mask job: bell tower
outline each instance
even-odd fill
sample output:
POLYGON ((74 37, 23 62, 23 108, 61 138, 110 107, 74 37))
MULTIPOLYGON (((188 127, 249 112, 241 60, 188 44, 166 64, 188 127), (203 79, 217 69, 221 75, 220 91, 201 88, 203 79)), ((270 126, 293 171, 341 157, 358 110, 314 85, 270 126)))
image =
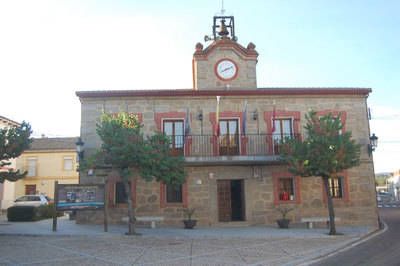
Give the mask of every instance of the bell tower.
POLYGON ((194 90, 204 90, 247 89, 257 89, 256 74, 256 67, 258 55, 254 44, 250 42, 245 48, 237 42, 237 37, 235 33, 234 16, 213 16, 213 33, 211 37, 206 35, 204 38, 204 42, 212 41, 205 49, 201 43, 196 43, 195 51, 193 58, 193 86, 194 90))

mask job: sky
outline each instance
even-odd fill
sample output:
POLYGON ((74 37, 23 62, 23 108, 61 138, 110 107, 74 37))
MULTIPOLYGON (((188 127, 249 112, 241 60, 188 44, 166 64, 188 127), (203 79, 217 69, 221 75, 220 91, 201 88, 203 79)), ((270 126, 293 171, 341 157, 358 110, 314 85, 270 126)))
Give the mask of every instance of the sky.
MULTIPOLYGON (((34 136, 45 135, 49 137, 80 136, 80 103, 74 92, 84 90, 149 89, 183 89, 192 87, 191 61, 196 42, 204 43, 204 35, 212 33, 212 17, 221 11, 221 0, 182 1, 176 0, 108 0, 0 0, 0 88, 1 94, 0 115, 19 122, 26 120, 33 126, 34 136)), ((360 87, 373 88, 368 100, 372 116, 370 123, 371 131, 378 136, 378 146, 374 154, 375 172, 388 172, 400 169, 400 163, 396 155, 400 154, 400 107, 398 103, 400 94, 400 0, 248 0, 224 0, 225 15, 235 15, 235 30, 239 43, 245 46, 250 42, 254 43, 260 55, 257 67, 257 87, 360 87)))

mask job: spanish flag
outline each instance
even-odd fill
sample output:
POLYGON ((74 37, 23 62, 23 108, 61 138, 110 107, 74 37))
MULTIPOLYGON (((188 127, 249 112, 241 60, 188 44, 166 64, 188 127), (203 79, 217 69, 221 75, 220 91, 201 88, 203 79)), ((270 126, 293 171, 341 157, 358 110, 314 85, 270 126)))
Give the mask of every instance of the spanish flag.
POLYGON ((275 103, 273 107, 272 122, 272 130, 271 130, 273 134, 276 130, 275 124, 276 116, 276 110, 275 103))
POLYGON ((219 136, 220 134, 219 119, 219 110, 220 96, 216 96, 217 101, 216 112, 216 135, 219 136))

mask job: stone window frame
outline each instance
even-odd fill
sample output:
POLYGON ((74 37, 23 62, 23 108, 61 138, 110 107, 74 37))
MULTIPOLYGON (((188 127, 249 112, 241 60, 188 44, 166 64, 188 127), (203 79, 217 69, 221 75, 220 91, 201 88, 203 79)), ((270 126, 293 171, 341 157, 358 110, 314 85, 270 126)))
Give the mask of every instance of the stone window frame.
POLYGON ((170 203, 172 202, 167 202, 167 200, 166 196, 167 192, 166 193, 167 186, 165 183, 161 182, 160 183, 160 208, 173 207, 178 207, 187 208, 188 206, 188 186, 187 182, 186 182, 181 185, 182 187, 182 202, 176 202, 170 203))
POLYGON ((274 148, 272 135, 273 121, 275 119, 291 119, 292 121, 292 126, 293 136, 300 136, 300 122, 301 112, 299 111, 294 111, 278 110, 272 111, 265 111, 264 114, 264 119, 266 127, 266 131, 269 136, 267 136, 268 150, 269 154, 274 154, 274 148))
MULTIPOLYGON (((115 196, 116 190, 116 183, 118 182, 122 182, 122 179, 118 176, 109 176, 108 179, 106 188, 108 191, 108 202, 110 207, 119 208, 127 207, 127 203, 116 203, 116 194, 115 196)), ((136 207, 137 197, 136 189, 137 185, 137 180, 135 179, 130 181, 131 183, 131 195, 132 203, 133 207, 136 207)))
POLYGON ((346 129, 347 111, 342 111, 329 109, 325 109, 327 110, 316 111, 316 113, 319 118, 330 113, 334 116, 332 117, 337 117, 340 113, 341 115, 340 119, 343 126, 342 130, 343 134, 346 130, 346 129))
MULTIPOLYGON (((342 178, 342 198, 332 197, 332 199, 335 202, 348 202, 350 201, 349 188, 348 174, 347 171, 344 171, 339 173, 335 176, 342 178)), ((327 198, 325 188, 322 179, 320 180, 322 181, 321 184, 322 188, 321 190, 323 197, 324 204, 325 203, 327 203, 327 198)))
MULTIPOLYGON (((242 134, 243 132, 242 126, 244 117, 243 116, 243 112, 225 111, 220 111, 219 114, 219 120, 225 120, 234 119, 238 120, 239 140, 239 155, 247 155, 247 146, 248 138, 247 136, 242 134)), ((216 118, 216 112, 210 112, 209 115, 209 120, 211 124, 212 128, 213 135, 210 140, 213 146, 213 154, 215 155, 219 155, 219 144, 218 140, 217 135, 218 128, 216 118)))
POLYGON ((169 119, 162 119, 162 132, 166 135, 172 139, 171 142, 170 147, 172 154, 179 155, 184 155, 185 149, 185 123, 184 119, 171 119, 167 118, 169 119), (166 129, 165 128, 167 123, 173 124, 172 125, 173 135, 169 135, 165 133, 166 129), (176 124, 181 122, 182 126, 182 130, 181 134, 176 134, 176 124), (181 142, 176 143, 177 137, 181 142))
POLYGON ((178 186, 172 185, 170 185, 166 184, 166 202, 169 203, 183 203, 183 186, 181 185, 176 185, 178 186), (172 194, 169 193, 173 192, 172 193, 172 194))
POLYGON ((274 205, 285 204, 301 204, 301 192, 300 194, 301 188, 301 177, 299 176, 294 176, 292 173, 288 172, 274 172, 272 173, 273 183, 274 204, 274 205), (279 180, 282 178, 292 178, 294 183, 294 199, 292 200, 280 200, 279 191, 279 180))
MULTIPOLYGON (((186 120, 187 113, 185 112, 180 112, 172 111, 170 112, 157 112, 154 114, 154 118, 157 131, 163 133, 163 121, 166 120, 182 120, 183 122, 183 126, 184 132, 185 134, 186 120)), ((192 143, 192 139, 190 135, 187 137, 185 137, 184 142, 184 156, 190 156, 192 143)), ((190 112, 190 122, 192 122, 192 116, 190 112)))

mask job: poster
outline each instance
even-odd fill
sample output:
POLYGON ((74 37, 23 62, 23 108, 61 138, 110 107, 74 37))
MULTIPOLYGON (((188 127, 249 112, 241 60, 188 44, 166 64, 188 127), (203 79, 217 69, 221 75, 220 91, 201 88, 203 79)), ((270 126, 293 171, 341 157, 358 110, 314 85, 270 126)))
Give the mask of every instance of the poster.
POLYGON ((86 185, 78 184, 74 185, 64 184, 57 185, 58 197, 56 200, 56 210, 70 210, 93 209, 100 209, 104 208, 104 185, 86 185))

